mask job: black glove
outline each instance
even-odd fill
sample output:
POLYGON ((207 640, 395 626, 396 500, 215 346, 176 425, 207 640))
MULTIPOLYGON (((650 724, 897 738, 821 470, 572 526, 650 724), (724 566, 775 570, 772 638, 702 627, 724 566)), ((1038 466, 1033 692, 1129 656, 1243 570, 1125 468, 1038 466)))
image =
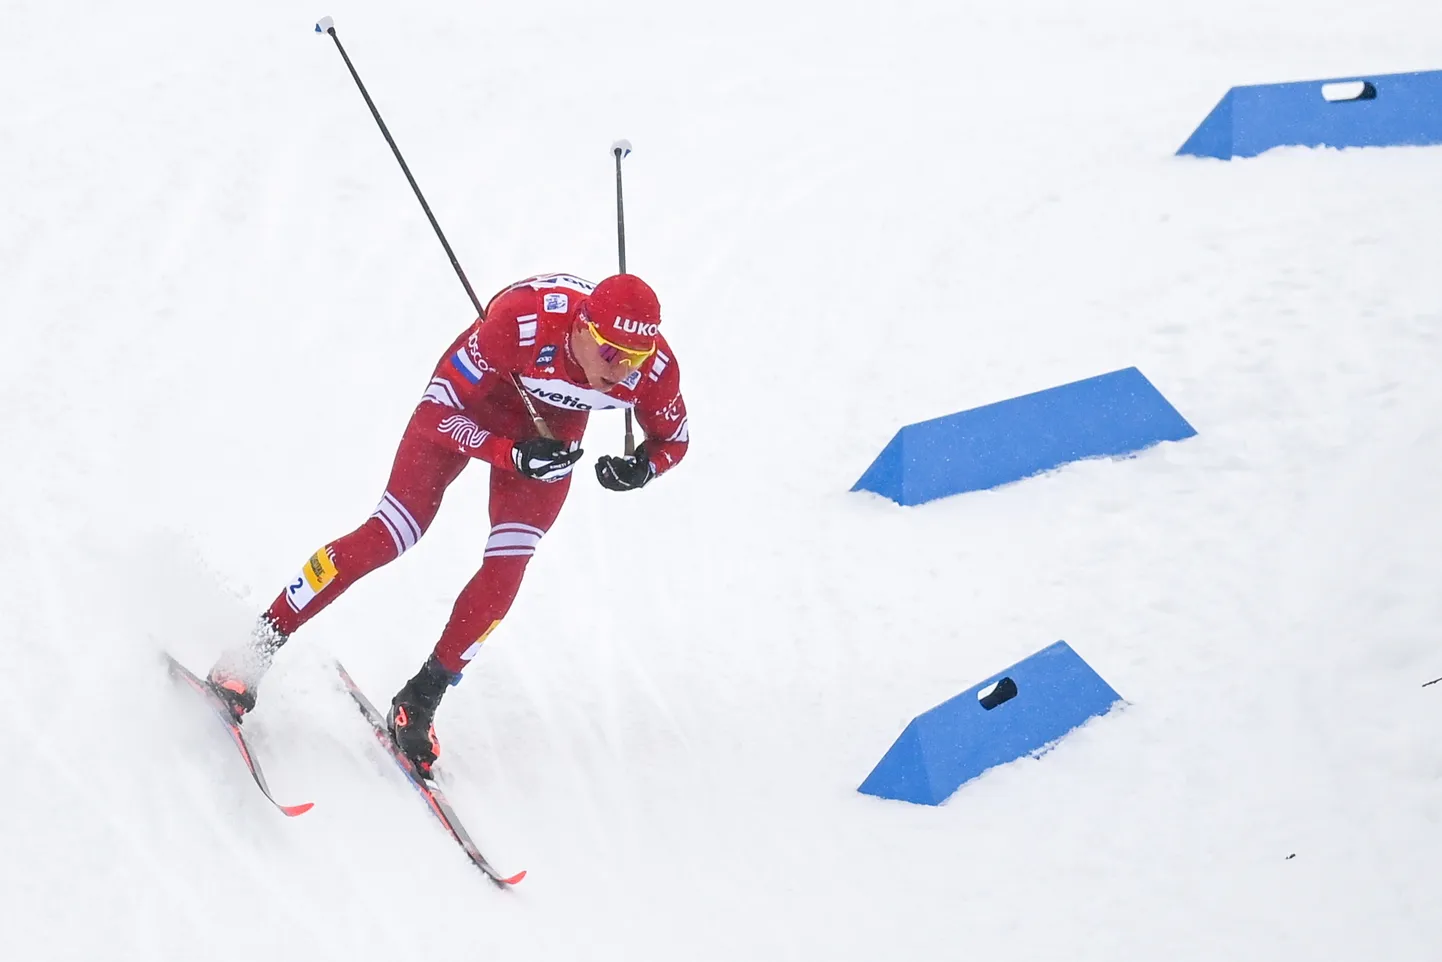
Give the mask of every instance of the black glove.
POLYGON ((615 491, 623 491, 641 488, 655 476, 655 471, 650 462, 643 443, 636 450, 635 455, 630 457, 604 456, 598 458, 595 468, 598 481, 605 488, 615 491))
POLYGON ((569 475, 574 465, 583 455, 579 447, 572 448, 567 442, 537 437, 513 442, 512 459, 518 472, 526 477, 546 482, 558 481, 569 475))

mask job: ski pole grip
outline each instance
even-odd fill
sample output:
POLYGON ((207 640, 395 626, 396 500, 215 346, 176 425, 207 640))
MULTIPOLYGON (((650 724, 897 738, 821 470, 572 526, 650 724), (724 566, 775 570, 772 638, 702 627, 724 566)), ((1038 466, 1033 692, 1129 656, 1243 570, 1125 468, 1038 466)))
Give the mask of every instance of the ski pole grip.
POLYGON ((334 23, 333 18, 329 16, 325 16, 316 23, 315 30, 318 33, 328 33, 334 30, 334 23))

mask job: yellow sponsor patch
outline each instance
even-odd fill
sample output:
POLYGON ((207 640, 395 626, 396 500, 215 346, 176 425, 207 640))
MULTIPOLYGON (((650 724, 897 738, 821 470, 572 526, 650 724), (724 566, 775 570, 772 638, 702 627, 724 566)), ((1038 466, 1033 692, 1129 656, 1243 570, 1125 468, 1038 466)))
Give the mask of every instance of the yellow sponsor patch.
POLYGON ((319 592, 337 576, 337 570, 329 554, 327 547, 323 547, 314 554, 303 568, 303 576, 313 592, 319 592))

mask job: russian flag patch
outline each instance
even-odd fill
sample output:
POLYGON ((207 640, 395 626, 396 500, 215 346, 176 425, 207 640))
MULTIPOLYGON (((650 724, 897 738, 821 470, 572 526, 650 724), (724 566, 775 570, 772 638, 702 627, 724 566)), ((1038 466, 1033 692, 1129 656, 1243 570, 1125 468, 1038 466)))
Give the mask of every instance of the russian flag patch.
POLYGON ((453 367, 472 384, 480 383, 484 372, 471 359, 463 347, 452 356, 451 361, 453 367))

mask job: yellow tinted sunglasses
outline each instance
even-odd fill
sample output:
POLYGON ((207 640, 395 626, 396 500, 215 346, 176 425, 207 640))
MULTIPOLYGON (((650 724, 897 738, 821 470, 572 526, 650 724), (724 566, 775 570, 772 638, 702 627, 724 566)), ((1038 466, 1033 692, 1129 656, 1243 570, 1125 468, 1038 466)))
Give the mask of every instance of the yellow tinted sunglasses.
POLYGON ((620 346, 605 339, 599 332, 595 324, 587 318, 585 322, 587 329, 599 348, 600 357, 608 363, 616 363, 633 370, 637 369, 656 351, 655 346, 645 350, 636 350, 620 346))

